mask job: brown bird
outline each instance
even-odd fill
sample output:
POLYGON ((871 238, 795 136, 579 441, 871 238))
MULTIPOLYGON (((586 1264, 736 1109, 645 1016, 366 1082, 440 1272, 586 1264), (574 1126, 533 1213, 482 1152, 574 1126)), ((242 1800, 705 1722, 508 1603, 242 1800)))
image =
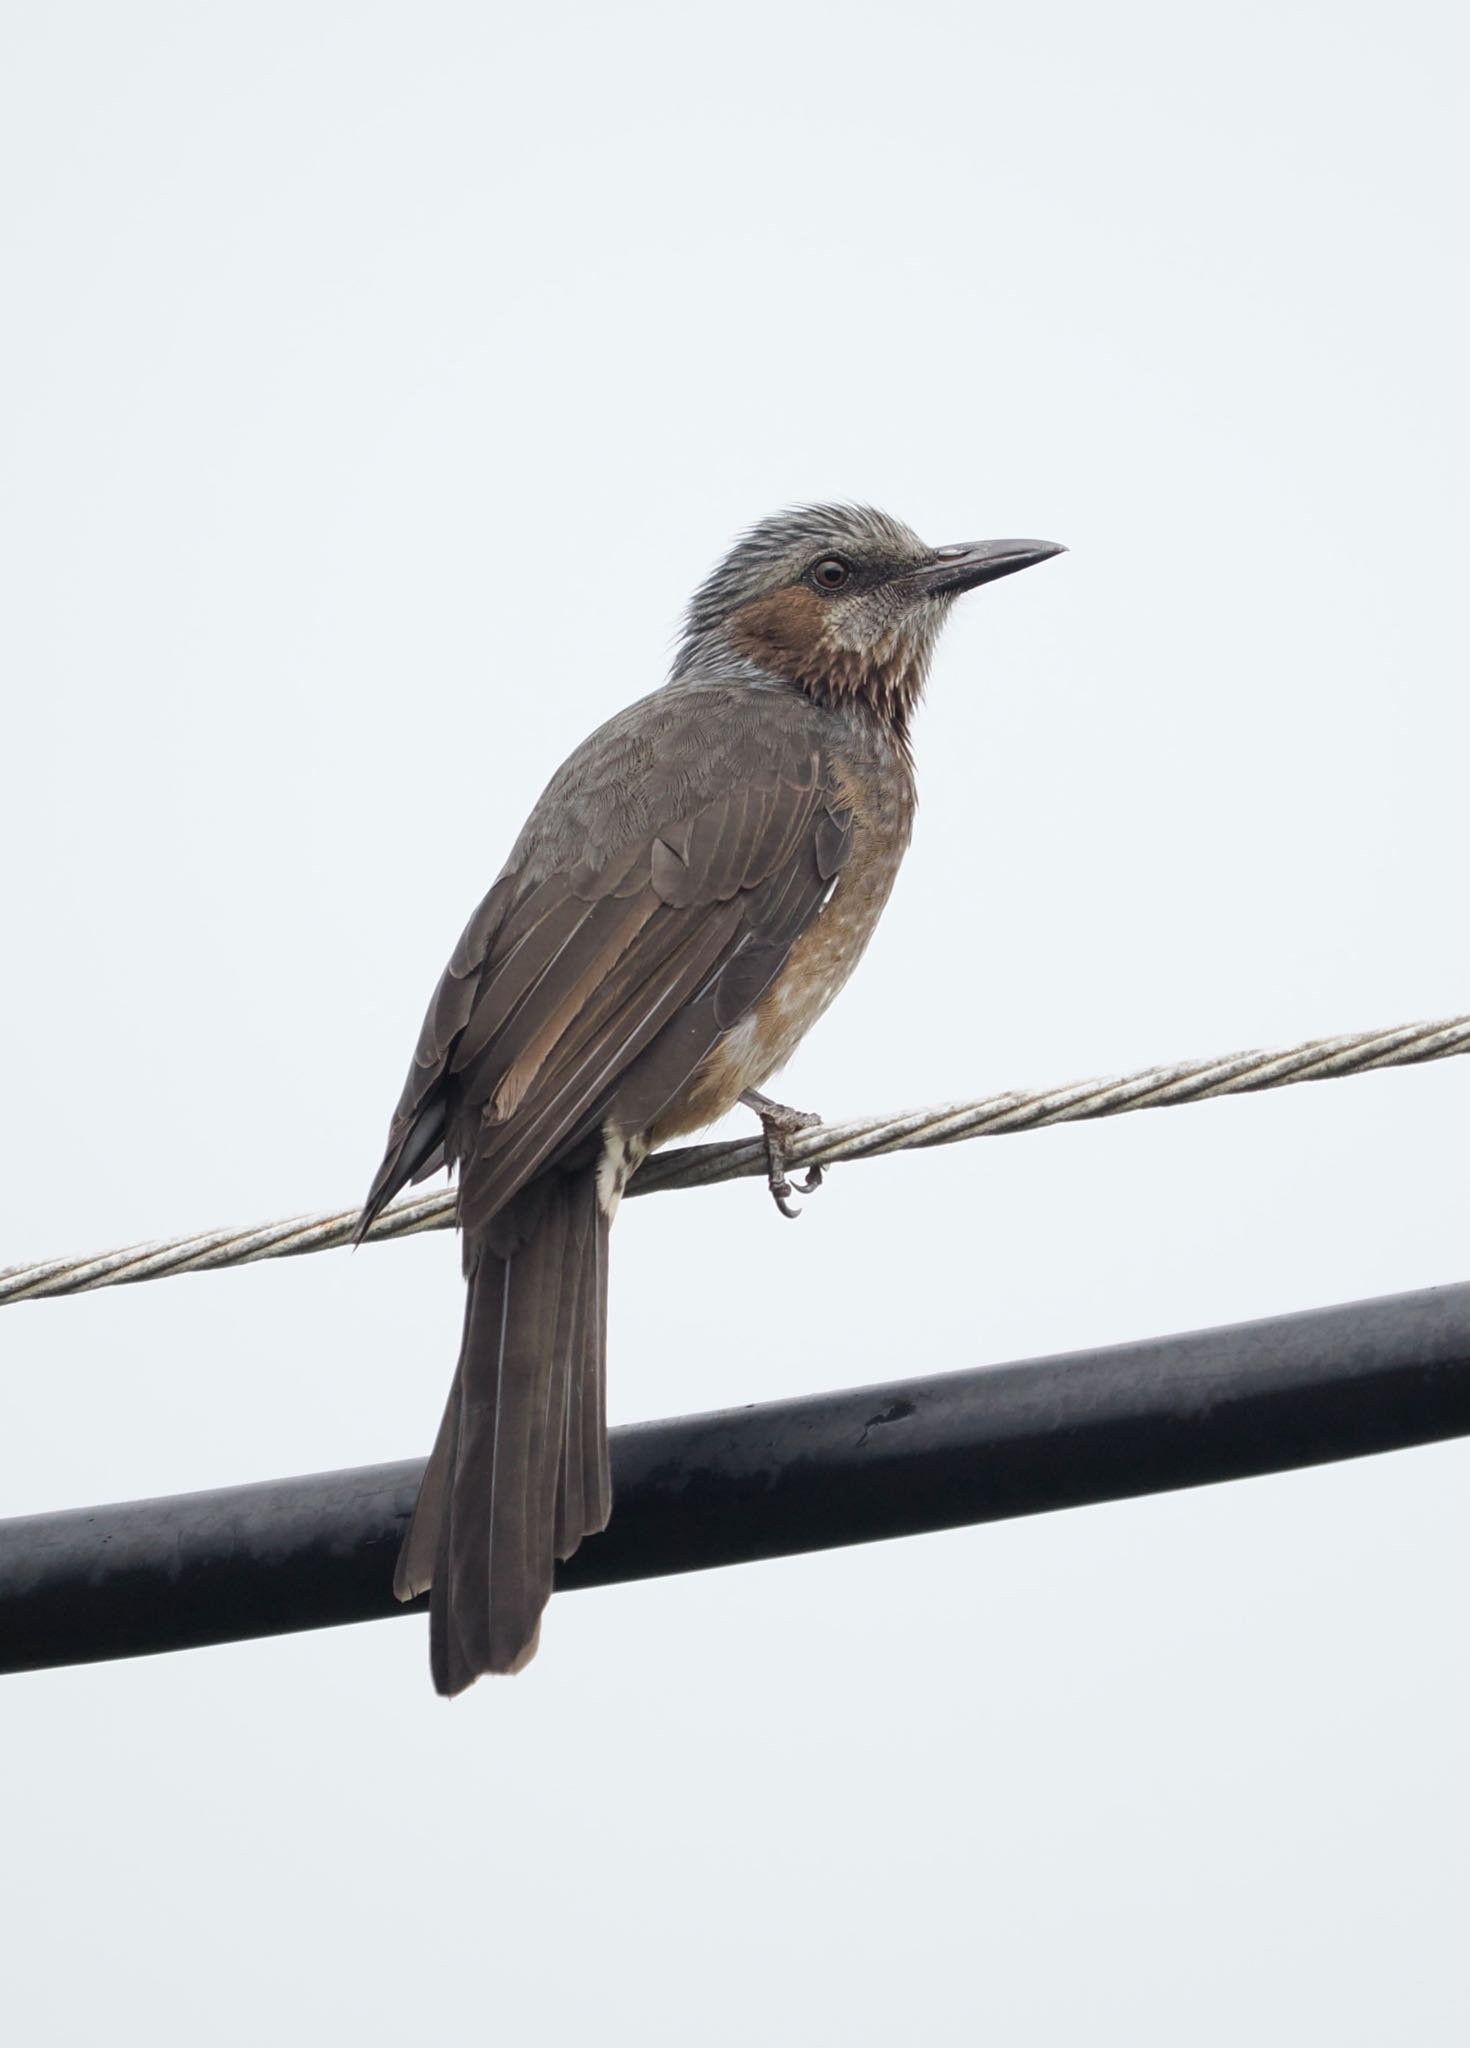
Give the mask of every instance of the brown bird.
POLYGON ((456 1694, 483 1672, 515 1672, 534 1654, 557 1559, 607 1524, 612 1506, 605 1413, 607 1234, 627 1180, 650 1150, 747 1102, 763 1117, 773 1194, 790 1215, 782 1142, 809 1119, 758 1094, 845 983, 872 934, 908 843, 916 803, 909 734, 939 630, 957 594, 1062 553, 1057 544, 1019 539, 930 549, 900 522, 869 508, 813 505, 771 517, 744 536, 694 596, 669 682, 595 731, 552 778, 490 892, 473 915, 433 998, 358 1236, 407 1182, 456 1165, 467 1301, 459 1364, 394 1577, 400 1600, 430 1590, 432 1674, 440 1693, 456 1694))

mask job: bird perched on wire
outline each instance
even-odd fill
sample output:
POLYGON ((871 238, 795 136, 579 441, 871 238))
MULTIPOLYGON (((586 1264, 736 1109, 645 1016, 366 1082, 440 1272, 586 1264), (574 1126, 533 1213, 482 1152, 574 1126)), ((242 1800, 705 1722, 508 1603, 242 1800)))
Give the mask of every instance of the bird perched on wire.
POLYGON ((431 1672, 440 1693, 456 1694, 483 1672, 515 1672, 534 1654, 557 1559, 607 1524, 612 1505, 604 1403, 608 1231, 627 1180, 650 1150, 748 1103, 763 1119, 772 1193, 790 1215, 784 1142, 810 1119, 759 1094, 844 984, 873 932, 908 844, 916 802, 909 732, 941 627, 957 595, 1063 552, 1057 544, 1017 539, 931 548, 900 522, 868 507, 810 506, 775 515, 745 534, 695 594, 669 682, 602 725, 555 774, 462 937, 433 998, 358 1236, 407 1182, 456 1166, 467 1299, 459 1364, 395 1573, 400 1600, 430 1591, 431 1672))

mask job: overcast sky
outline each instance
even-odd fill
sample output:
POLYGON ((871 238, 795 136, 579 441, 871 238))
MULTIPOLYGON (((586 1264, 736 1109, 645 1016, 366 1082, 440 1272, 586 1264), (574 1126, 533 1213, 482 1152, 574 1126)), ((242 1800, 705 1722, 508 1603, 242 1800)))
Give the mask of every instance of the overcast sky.
MULTIPOLYGON (((912 855, 864 968, 782 1082, 784 1098, 836 1117, 1470 1009, 1466 919, 1467 31, 1451 5, 641 5, 9 4, 0 11, 0 548, 3 558, 6 1161, 0 1264, 352 1201, 366 1188, 434 977, 549 772, 594 723, 659 681, 686 592, 742 525, 793 498, 871 499, 937 542, 1012 533, 1066 541, 1067 559, 967 599, 942 643, 917 741, 923 807, 912 855)), ((8 2033, 30 2044, 479 2041, 839 2044, 1458 2044, 1466 2038, 1467 1447, 1447 1446, 1310 1473, 555 1601, 528 1673, 437 1701, 420 1619, 1 1681, 0 1888, 8 2033)), ((1467 1277, 1470 1063, 1454 1063, 838 1170, 792 1228, 753 1183, 632 1205, 613 1241, 611 1409, 623 1421, 1131 1338, 1467 1277)), ((28 1512, 404 1457, 428 1449, 454 1359, 461 1300, 455 1245, 444 1237, 2 1312, 0 1512, 28 1512)))

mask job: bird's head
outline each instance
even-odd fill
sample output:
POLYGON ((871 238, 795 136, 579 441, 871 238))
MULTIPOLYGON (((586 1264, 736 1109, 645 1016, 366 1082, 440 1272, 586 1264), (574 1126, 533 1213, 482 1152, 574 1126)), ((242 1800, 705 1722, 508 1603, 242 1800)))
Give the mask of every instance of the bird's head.
POLYGON ((693 596, 675 676, 706 668, 718 673, 732 657, 801 688, 822 702, 859 701, 904 735, 924 684, 938 632, 959 594, 1064 552, 1058 543, 1014 539, 930 548, 900 521, 869 507, 817 505, 788 510, 763 521, 741 538, 693 596))

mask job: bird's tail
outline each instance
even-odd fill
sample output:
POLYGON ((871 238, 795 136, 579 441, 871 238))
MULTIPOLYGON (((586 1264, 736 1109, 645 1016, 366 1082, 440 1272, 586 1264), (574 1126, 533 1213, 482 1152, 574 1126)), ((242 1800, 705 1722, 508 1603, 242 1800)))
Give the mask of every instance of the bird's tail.
POLYGON ((552 1591, 553 1559, 571 1556, 584 1536, 605 1528, 612 1506, 604 1403, 608 1224, 597 1199, 595 1169, 550 1171, 526 1188, 483 1236, 465 1240, 467 1299, 461 1352, 449 1400, 397 1564, 393 1589, 402 1601, 430 1589, 432 1673, 438 1692, 455 1695, 483 1672, 516 1672, 536 1653, 541 1614, 552 1591))

